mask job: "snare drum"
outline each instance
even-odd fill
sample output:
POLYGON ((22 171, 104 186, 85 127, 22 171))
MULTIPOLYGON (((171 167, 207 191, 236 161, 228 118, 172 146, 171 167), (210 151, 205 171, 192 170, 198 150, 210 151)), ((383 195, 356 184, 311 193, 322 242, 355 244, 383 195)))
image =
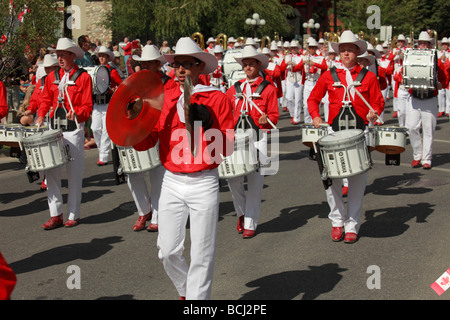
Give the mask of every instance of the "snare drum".
POLYGON ((306 146, 310 148, 314 148, 313 144, 319 140, 322 137, 328 134, 328 129, 329 125, 327 124, 321 124, 319 128, 315 128, 313 124, 303 124, 302 126, 301 124, 302 139, 302 143, 306 146))
POLYGON ((123 147, 117 146, 118 151, 119 155, 119 159, 121 164, 118 174, 126 173, 126 174, 142 172, 150 170, 157 167, 161 165, 161 162, 159 156, 159 145, 157 144, 156 146, 147 150, 143 151, 138 151, 131 147, 123 147))
POLYGON ((63 135, 62 131, 60 129, 56 130, 48 130, 39 132, 24 138, 22 143, 26 153, 28 162, 27 169, 36 172, 50 169, 62 166, 70 161, 69 146, 64 144, 63 135))
POLYGON ((369 133, 369 137, 368 139, 370 151, 374 151, 376 146, 377 136, 376 127, 369 127, 368 131, 369 133))
POLYGON ((49 128, 48 126, 40 126, 38 130, 38 126, 27 126, 23 127, 23 138, 31 136, 39 132, 42 132, 50 129, 49 128))
POLYGON ((366 145, 365 133, 361 130, 357 129, 351 129, 349 130, 343 130, 329 134, 319 139, 318 142, 325 171, 329 178, 344 178, 354 176, 368 171, 371 167, 371 163, 367 146, 366 145))
POLYGON ((23 130, 22 131, 23 126, 20 124, 5 124, 0 126, 0 141, 7 142, 17 142, 17 143, 22 140, 23 130))
POLYGON ((91 76, 93 85, 93 93, 96 94, 100 94, 100 95, 104 94, 108 91, 110 84, 110 76, 108 68, 105 66, 98 65, 100 66, 88 67, 83 67, 88 73, 91 76))
POLYGON ((258 169, 259 165, 258 165, 256 149, 253 142, 252 130, 241 131, 243 130, 237 130, 235 134, 234 151, 232 155, 223 158, 223 160, 218 168, 220 179, 229 179, 241 176, 244 176, 254 172, 258 169))
POLYGON ((403 127, 387 126, 382 126, 374 128, 376 135, 376 142, 375 149, 381 153, 390 154, 399 154, 405 151, 406 143, 407 128, 403 127))

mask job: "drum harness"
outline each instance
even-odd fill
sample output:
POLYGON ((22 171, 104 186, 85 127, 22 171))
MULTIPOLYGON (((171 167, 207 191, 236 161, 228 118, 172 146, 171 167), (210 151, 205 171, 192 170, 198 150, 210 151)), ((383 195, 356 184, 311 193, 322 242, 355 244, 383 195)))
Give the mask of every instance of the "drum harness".
MULTIPOLYGON (((58 97, 57 105, 54 111, 54 116, 51 120, 51 124, 53 129, 60 129, 64 132, 69 131, 73 131, 79 128, 79 124, 75 116, 75 121, 67 119, 67 111, 64 105, 64 93, 67 97, 70 107, 74 114, 75 115, 75 112, 67 89, 69 85, 70 86, 75 85, 75 82, 82 73, 86 72, 86 70, 82 68, 78 68, 69 80, 64 87, 64 92, 61 96, 61 93, 58 97)), ((58 86, 61 81, 59 73, 60 68, 59 67, 54 71, 55 77, 55 81, 52 83, 58 86)))
MULTIPOLYGON (((256 132, 257 138, 256 136, 258 142, 260 138, 260 132, 259 128, 248 113, 249 108, 249 104, 257 110, 260 114, 264 114, 261 110, 252 100, 252 98, 260 98, 263 91, 270 83, 268 80, 264 79, 260 84, 252 95, 248 96, 242 92, 240 85, 242 84, 238 81, 234 85, 236 93, 235 97, 238 99, 243 99, 243 103, 241 109, 241 114, 237 123, 234 130, 247 130, 252 129, 256 132)), ((271 121, 267 116, 267 120, 271 126, 275 129, 277 129, 275 125, 271 121)), ((259 157, 257 154, 257 159, 259 166, 260 164, 259 157)), ((264 78, 264 72, 262 77, 264 78)))

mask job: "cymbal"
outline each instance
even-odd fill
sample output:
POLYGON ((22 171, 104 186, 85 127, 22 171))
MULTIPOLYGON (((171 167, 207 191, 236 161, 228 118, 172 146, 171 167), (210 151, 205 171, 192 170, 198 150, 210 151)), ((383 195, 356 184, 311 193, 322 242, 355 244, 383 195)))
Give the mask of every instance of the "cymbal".
POLYGON ((156 73, 148 70, 143 70, 133 74, 124 81, 117 89, 110 100, 106 116, 106 125, 109 137, 116 145, 126 147, 135 145, 145 139, 151 132, 158 122, 163 105, 164 99, 164 91, 161 79, 156 73))

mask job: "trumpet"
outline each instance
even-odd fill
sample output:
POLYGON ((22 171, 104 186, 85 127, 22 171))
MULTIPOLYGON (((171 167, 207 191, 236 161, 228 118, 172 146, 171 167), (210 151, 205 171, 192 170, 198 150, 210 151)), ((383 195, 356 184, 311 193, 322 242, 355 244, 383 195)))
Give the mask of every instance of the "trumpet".
POLYGON ((191 35, 191 37, 197 44, 202 50, 206 50, 205 49, 204 37, 203 34, 199 32, 195 32, 195 33, 191 35))

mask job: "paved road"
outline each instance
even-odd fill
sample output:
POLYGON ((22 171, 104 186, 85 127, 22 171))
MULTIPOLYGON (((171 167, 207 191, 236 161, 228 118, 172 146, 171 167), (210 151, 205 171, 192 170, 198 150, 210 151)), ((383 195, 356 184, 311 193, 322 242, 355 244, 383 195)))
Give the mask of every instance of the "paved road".
MULTIPOLYGON (((438 296, 429 286, 450 266, 448 205, 450 172, 450 124, 447 119, 439 119, 434 146, 433 170, 411 169, 412 153, 410 145, 402 155, 400 166, 384 166, 384 154, 373 152, 374 167, 369 171, 359 241, 354 244, 335 243, 330 240, 330 223, 327 217, 329 211, 316 163, 308 159, 308 149, 301 144, 300 128, 289 124, 288 114, 283 113, 278 126, 280 130, 280 166, 278 174, 265 177, 261 218, 256 238, 245 240, 235 230, 236 218, 230 193, 226 185, 221 188, 221 198, 216 261, 212 296, 213 300, 300 300, 369 299, 382 300, 413 299, 448 300, 450 291, 438 296), (379 288, 369 289, 368 284, 380 284, 379 288)), ((97 149, 87 151, 82 203, 82 223, 75 228, 44 231, 40 226, 49 218, 45 192, 40 191, 38 182, 30 184, 25 176, 24 167, 15 159, 6 157, 3 152, 0 158, 0 176, 2 180, 0 191, 0 250, 17 274, 18 282, 11 299, 15 300, 142 299, 157 300, 178 299, 177 293, 164 271, 157 257, 157 233, 133 232, 131 228, 137 217, 136 209, 126 184, 115 185, 111 166, 96 167, 97 149), (71 265, 79 268, 81 289, 69 289, 66 282, 73 276, 71 265)), ((396 124, 389 102, 385 116, 388 124, 396 124)), ((189 256, 190 243, 187 239, 185 253, 189 256)), ((67 190, 67 182, 63 181, 63 192, 67 190)))

